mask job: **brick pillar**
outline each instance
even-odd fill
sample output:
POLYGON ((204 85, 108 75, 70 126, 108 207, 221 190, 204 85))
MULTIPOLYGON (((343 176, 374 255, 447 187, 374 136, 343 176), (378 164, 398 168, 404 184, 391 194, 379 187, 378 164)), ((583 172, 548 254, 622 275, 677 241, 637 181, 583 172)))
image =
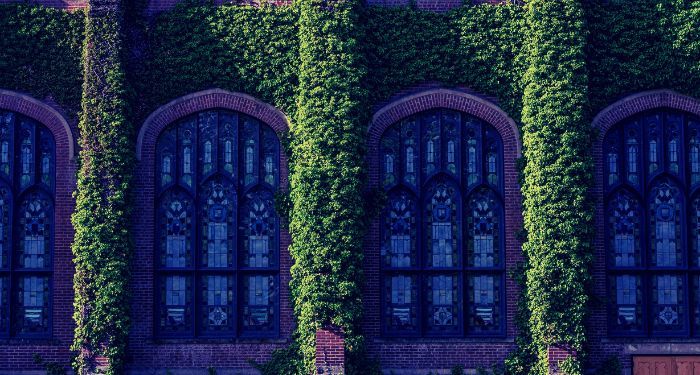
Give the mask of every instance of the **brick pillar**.
POLYGON ((339 327, 329 326, 316 331, 316 357, 315 361, 317 374, 330 375, 344 375, 345 354, 344 349, 344 333, 339 327))
POLYGON ((577 355, 576 351, 566 347, 554 346, 550 346, 548 349, 548 354, 549 374, 560 374, 559 367, 560 369, 560 363, 570 357, 576 357, 577 355))

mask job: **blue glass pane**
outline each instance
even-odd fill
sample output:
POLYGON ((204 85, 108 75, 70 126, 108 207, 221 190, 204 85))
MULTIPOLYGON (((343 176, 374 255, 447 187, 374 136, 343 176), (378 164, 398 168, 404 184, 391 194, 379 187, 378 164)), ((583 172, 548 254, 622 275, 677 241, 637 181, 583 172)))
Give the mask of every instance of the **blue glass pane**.
POLYGON ((455 274, 440 274, 426 277, 427 289, 427 311, 426 318, 428 331, 432 333, 452 334, 458 332, 461 320, 461 315, 460 308, 461 304, 460 291, 460 278, 455 274))
POLYGON ((198 161, 200 179, 206 178, 214 173, 217 169, 217 144, 218 116, 217 112, 213 111, 199 113, 198 154, 198 161))
POLYGON ((192 280, 189 276, 175 275, 161 278, 161 307, 159 323, 161 332, 168 333, 189 332, 191 329, 192 307, 192 280))
POLYGON ((13 151, 14 147, 14 137, 15 117, 13 112, 0 112, 0 174, 9 181, 12 177, 12 160, 14 153, 13 151))
POLYGON ((627 182, 636 187, 640 187, 641 161, 641 152, 640 145, 641 145, 639 125, 636 121, 625 128, 625 150, 627 182))
POLYGON ((682 227, 682 211, 681 207, 682 201, 681 191, 669 180, 662 180, 653 187, 650 192, 650 201, 649 214, 650 220, 649 227, 649 231, 651 254, 651 264, 656 266, 665 267, 673 267, 680 266, 683 262, 681 231, 682 227))
POLYGON ((235 317, 233 304, 234 298, 234 280, 232 276, 218 275, 211 275, 209 276, 203 276, 201 281, 202 285, 202 312, 201 317, 203 329, 208 332, 223 332, 232 331, 235 327, 235 317))
POLYGON ((422 147, 423 174, 426 180, 441 169, 441 132, 439 112, 429 112, 421 117, 423 126, 422 147))
POLYGON ((440 118, 443 138, 443 170, 459 178, 459 169, 461 166, 460 158, 461 152, 461 117, 459 112, 443 110, 440 118))
POLYGON ((18 307, 15 312, 15 333, 43 333, 48 331, 49 325, 48 296, 49 298, 49 277, 37 276, 18 277, 17 290, 17 299, 18 307))
POLYGON ((418 294, 417 287, 418 289, 417 277, 410 275, 393 275, 384 278, 384 298, 385 302, 384 313, 384 326, 387 331, 397 333, 410 333, 418 330, 417 314, 418 294))
POLYGON ((419 169, 420 164, 419 155, 419 120, 415 117, 402 121, 401 130, 403 164, 403 179, 404 183, 413 188, 418 187, 419 169))
POLYGON ((162 200, 161 206, 160 221, 161 240, 159 242, 161 258, 161 266, 172 268, 181 268, 191 266, 193 237, 194 237, 194 227, 192 223, 194 215, 193 205, 192 201, 187 194, 180 192, 169 192, 162 200))
POLYGON ((176 175, 176 160, 175 156, 177 133, 177 128, 170 128, 162 133, 159 137, 157 145, 156 162, 156 173, 158 188, 163 188, 173 183, 176 175))
POLYGON ((647 169, 649 176, 660 170, 661 165, 661 146, 662 142, 661 137, 661 119, 660 115, 651 115, 644 118, 644 121, 647 137, 646 153, 647 169))
POLYGON ((194 186, 195 182, 195 167, 196 143, 195 139, 196 129, 196 118, 189 118, 178 126, 178 156, 180 172, 180 183, 185 187, 191 190, 194 186))
POLYGON ((382 251, 386 266, 402 268, 417 266, 416 243, 417 230, 415 201, 411 198, 409 194, 403 192, 401 193, 393 194, 389 199, 385 216, 383 230, 384 241, 382 251))
POLYGON ((433 188, 429 190, 429 199, 426 205, 426 217, 425 221, 426 243, 427 248, 426 252, 428 265, 432 267, 456 267, 459 263, 459 256, 460 250, 458 238, 459 234, 458 228, 459 206, 459 192, 453 185, 445 183, 436 183, 433 188))
POLYGON ((612 303, 610 307, 611 320, 614 330, 625 332, 638 332, 643 331, 642 296, 642 286, 640 277, 632 275, 618 275, 610 278, 611 288, 612 303))
POLYGON ((467 221, 468 237, 467 241, 468 257, 469 266, 474 267, 491 267, 498 266, 500 262, 501 212, 501 208, 496 196, 491 190, 484 189, 478 191, 471 196, 469 202, 467 209, 467 221))
POLYGON ((608 226, 609 244, 611 251, 611 259, 612 265, 619 267, 633 267, 641 265, 641 223, 639 202, 626 192, 619 192, 609 201, 608 226))
POLYGON ((501 281, 500 276, 482 274, 478 274, 469 277, 469 281, 468 300, 470 309, 468 322, 470 331, 478 333, 482 333, 497 332, 501 330, 501 281))
POLYGON ((277 291, 276 278, 270 275, 252 275, 244 277, 243 300, 243 307, 242 316, 243 320, 242 329, 245 332, 267 332, 274 331, 276 327, 277 312, 275 300, 277 291))
POLYGON ((268 268, 276 265, 274 254, 274 250, 277 246, 277 219, 274 210, 273 194, 265 190, 260 190, 246 194, 245 201, 242 207, 241 214, 241 232, 242 264, 247 267, 260 268, 268 268))
POLYGON ((237 141, 238 119, 238 113, 222 112, 219 116, 219 149, 221 164, 221 172, 229 176, 235 180, 237 173, 237 162, 238 146, 237 141))
POLYGON ((652 277, 652 313, 653 331, 659 333, 663 332, 682 331, 685 326, 686 313, 684 293, 684 282, 683 277, 675 275, 657 275, 652 277))
POLYGON ((210 181, 202 187, 200 200, 201 220, 201 252, 202 256, 201 265, 208 267, 232 267, 236 240, 236 192, 231 183, 223 179, 210 181))
POLYGON ((37 192, 32 192, 25 197, 21 203, 19 215, 18 237, 19 241, 17 251, 17 266, 21 268, 35 268, 40 269, 50 267, 50 247, 52 243, 52 222, 53 216, 51 202, 45 195, 37 192))
POLYGON ((11 190, 6 186, 0 184, 0 269, 9 267, 9 257, 12 250, 10 239, 10 235, 11 231, 10 227, 11 219, 12 199, 11 190))

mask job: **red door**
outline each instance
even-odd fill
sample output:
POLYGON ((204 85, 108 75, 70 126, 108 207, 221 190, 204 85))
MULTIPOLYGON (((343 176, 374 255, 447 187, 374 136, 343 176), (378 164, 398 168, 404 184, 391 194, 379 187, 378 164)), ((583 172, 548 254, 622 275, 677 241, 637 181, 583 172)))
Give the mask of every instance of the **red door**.
POLYGON ((641 357, 634 357, 634 375, 700 375, 700 357, 694 356, 676 356, 678 357, 669 356, 655 357, 647 356, 641 357))

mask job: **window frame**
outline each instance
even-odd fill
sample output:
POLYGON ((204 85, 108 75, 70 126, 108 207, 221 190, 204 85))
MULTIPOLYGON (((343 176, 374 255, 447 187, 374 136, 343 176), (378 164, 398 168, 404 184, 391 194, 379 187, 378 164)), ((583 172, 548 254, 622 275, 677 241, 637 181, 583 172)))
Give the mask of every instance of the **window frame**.
POLYGON ((50 339, 53 335, 53 276, 55 240, 55 229, 56 221, 55 217, 56 171, 56 141, 52 132, 43 124, 18 112, 7 110, 0 110, 0 122, 11 113, 13 117, 12 124, 8 125, 13 128, 8 149, 9 178, 0 173, 0 186, 7 188, 12 199, 5 207, 9 207, 7 237, 8 248, 4 250, 7 254, 7 264, 4 268, 0 259, 0 277, 7 282, 6 290, 7 306, 0 306, 1 312, 6 318, 7 327, 0 327, 0 339, 50 339), (48 261, 48 265, 41 268, 23 268, 16 263, 19 252, 19 239, 21 204, 33 193, 40 194, 49 204, 46 215, 49 221, 49 237, 48 249, 44 256, 48 261), (24 306, 19 300, 19 282, 28 277, 40 277, 46 279, 48 295, 44 297, 47 302, 43 308, 46 314, 46 328, 41 332, 19 332, 18 319, 17 315, 24 306), (14 151, 21 149, 21 134, 23 123, 32 126, 32 136, 33 142, 32 155, 34 167, 33 173, 33 181, 24 187, 21 186, 19 165, 22 154, 14 151), (50 142, 50 186, 45 184, 41 178, 41 162, 42 132, 50 142))
POLYGON ((245 206, 247 194, 258 191, 266 191, 274 198, 280 187, 281 142, 273 128, 260 119, 237 110, 221 108, 209 108, 195 112, 171 122, 156 137, 154 181, 155 231, 154 240, 154 291, 155 303, 153 313, 155 337, 159 339, 190 339, 195 340, 226 339, 274 339, 280 336, 280 266, 281 220, 272 206, 273 220, 276 232, 271 247, 269 267, 244 267, 242 261, 241 236, 242 210, 245 206), (233 246, 230 265, 226 267, 211 267, 203 264, 202 210, 206 200, 202 195, 206 185, 217 180, 227 181, 235 194, 233 232, 233 246), (162 266, 160 245, 164 215, 161 206, 171 192, 180 192, 186 195, 192 205, 191 223, 192 227, 191 249, 188 259, 190 265, 183 268, 162 266), (270 321, 271 329, 264 332, 246 331, 243 327, 244 293, 249 292, 242 289, 244 281, 247 276, 273 276, 274 288, 270 290, 271 309, 275 312, 270 321), (206 306, 202 294, 205 276, 223 276, 232 278, 233 297, 229 305, 233 313, 231 329, 219 332, 207 332, 202 323, 206 306), (188 322, 190 328, 185 332, 168 332, 160 324, 164 306, 161 300, 164 296, 164 282, 166 277, 183 275, 190 280, 191 290, 189 296, 191 316, 188 322), (213 150, 216 167, 204 176, 200 172, 203 154, 200 150, 200 116, 207 113, 215 113, 217 134, 213 150), (256 130, 257 150, 254 166, 257 182, 248 184, 242 181, 244 164, 242 141, 244 121, 253 121, 256 130), (182 184, 182 156, 179 130, 189 121, 193 122, 193 147, 191 152, 192 186, 188 188, 182 184), (221 117, 222 113, 235 119, 236 124, 233 128, 232 173, 224 173, 222 152, 218 152, 222 139, 220 131, 223 127, 221 117), (174 131, 175 137, 169 147, 173 147, 171 165, 171 183, 160 185, 162 163, 159 145, 164 135, 170 131, 174 131), (265 183, 262 171, 267 139, 266 132, 274 137, 274 184, 265 183))
POLYGON ((642 111, 617 122, 607 130, 602 142, 604 238, 607 308, 606 318, 609 337, 650 338, 656 337, 679 338, 700 337, 700 324, 695 322, 700 310, 700 301, 696 292, 700 285, 694 285, 700 273, 700 264, 694 265, 691 257, 700 255, 692 246, 691 214, 693 201, 700 196, 700 183, 692 184, 691 162, 689 158, 691 139, 690 124, 695 122, 700 128, 700 120, 697 116, 685 111, 664 107, 642 111), (680 246, 682 258, 678 266, 656 266, 652 262, 650 205, 654 198, 651 194, 654 188, 665 181, 670 181, 679 189, 680 209, 680 246), (632 267, 615 266, 611 241, 613 233, 610 223, 610 202, 621 192, 625 192, 636 199, 640 206, 639 217, 640 265, 632 267), (682 329, 667 332, 655 330, 654 295, 653 278, 666 275, 679 276, 684 283, 681 292, 682 302, 677 305, 685 311, 682 320, 682 329), (633 275, 641 281, 641 299, 638 303, 642 311, 641 331, 626 331, 617 327, 615 310, 617 305, 612 283, 612 278, 623 275, 633 275), (632 126, 638 130, 639 148, 637 152, 637 170, 639 182, 636 186, 627 181, 628 153, 626 149, 627 133, 632 126), (667 144, 670 140, 668 124, 674 115, 681 119, 677 133, 680 143, 678 147, 678 173, 671 172, 667 144), (608 159, 609 142, 615 133, 619 138, 616 143, 618 149, 617 166, 618 180, 613 184, 608 183, 610 166, 608 159), (658 167, 653 171, 649 170, 650 155, 649 146, 652 116, 657 116, 657 139, 661 140, 656 148, 658 167))
POLYGON ((407 267, 393 267, 387 264, 384 249, 387 240, 386 219, 391 207, 387 204, 380 217, 380 246, 381 250, 379 270, 381 336, 388 338, 440 338, 505 337, 507 321, 506 291, 505 188, 503 138, 492 124, 463 111, 439 107, 419 112, 401 119, 387 127, 379 138, 378 156, 379 185, 389 198, 405 194, 414 202, 415 242, 416 266, 407 267), (428 265, 428 240, 425 234, 425 207, 432 197, 429 191, 442 181, 455 187, 457 203, 457 234, 458 252, 452 253, 460 258, 454 267, 433 267, 428 265), (493 209, 498 216, 498 249, 494 254, 499 260, 498 264, 491 267, 477 267, 468 265, 468 242, 467 216, 471 214, 469 207, 472 198, 484 191, 492 193, 499 205, 493 209), (428 327, 428 280, 435 275, 457 275, 459 320, 455 333, 431 333, 428 327), (408 332, 394 331, 387 323, 387 309, 391 305, 386 294, 387 284, 396 275, 415 277, 417 285, 416 302, 411 304, 416 310, 416 327, 408 332), (470 327, 469 320, 474 308, 470 303, 469 278, 482 275, 494 277, 494 283, 498 281, 498 287, 494 292, 498 297, 498 302, 493 304, 498 310, 498 330, 479 332, 470 327), (429 173, 425 171, 424 136, 428 132, 428 116, 435 116, 439 119, 440 141, 437 170, 429 173), (448 141, 442 123, 445 113, 459 115, 459 125, 456 133, 460 143, 456 147, 455 173, 447 172, 446 150, 448 141), (415 149, 414 156, 416 183, 414 187, 405 182, 405 149, 403 124, 413 122, 418 135, 413 137, 415 149), (473 185, 468 185, 466 132, 469 121, 478 124, 476 160, 478 179, 473 185), (395 179, 388 187, 385 183, 385 139, 395 133, 398 140, 394 150, 393 168, 395 179), (496 185, 488 182, 488 165, 489 141, 495 142, 497 156, 496 169, 498 180, 496 185))

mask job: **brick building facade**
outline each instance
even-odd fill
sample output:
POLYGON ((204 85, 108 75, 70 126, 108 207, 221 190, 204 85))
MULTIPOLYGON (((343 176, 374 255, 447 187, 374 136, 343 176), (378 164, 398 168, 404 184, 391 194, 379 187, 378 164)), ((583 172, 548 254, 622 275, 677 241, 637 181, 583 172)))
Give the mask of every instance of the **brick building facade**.
MULTIPOLYGON (((465 134, 473 123, 477 123, 484 160, 476 173, 485 190, 496 192, 500 215, 491 213, 495 220, 501 248, 492 251, 488 266, 435 271, 417 266, 404 273, 394 262, 404 262, 399 258, 388 260, 384 247, 388 239, 383 216, 372 219, 365 241, 363 300, 365 312, 362 324, 370 357, 378 359, 386 373, 421 374, 436 370, 445 372, 459 364, 469 371, 501 364, 515 347, 517 302, 521 291, 511 275, 523 260, 521 232, 523 223, 518 161, 521 157, 522 136, 518 125, 493 97, 468 87, 450 87, 425 81, 419 85, 394 94, 391 98, 373 107, 367 134, 367 168, 369 189, 385 189, 388 196, 401 189, 386 181, 388 172, 387 155, 391 155, 391 170, 408 156, 390 153, 383 140, 395 127, 439 110, 442 119, 455 113, 465 134), (434 323, 410 323, 428 311, 449 311, 447 320, 459 320, 446 335, 431 334, 434 323), (497 139, 492 170, 496 182, 491 183, 491 155, 486 150, 486 138, 497 139), (490 287, 476 285, 472 275, 477 273, 490 287), (468 304, 480 294, 487 302, 468 304), (451 286, 434 287, 437 278, 451 286), (482 335, 485 326, 497 326, 482 335), (452 298, 465 300, 454 304, 452 298)), ((265 362, 274 349, 284 348, 291 342, 294 322, 288 287, 292 260, 288 251, 291 237, 282 224, 277 227, 277 270, 265 269, 278 286, 275 302, 257 303, 269 309, 265 313, 252 301, 254 292, 268 294, 268 285, 243 290, 251 297, 237 297, 236 309, 250 321, 273 319, 274 333, 246 336, 244 322, 233 322, 232 335, 205 336, 207 318, 199 307, 184 307, 180 314, 177 294, 155 281, 159 271, 156 232, 160 231, 158 196, 164 167, 159 138, 176 124, 209 111, 253 120, 282 139, 290 127, 287 115, 272 105, 245 93, 213 88, 176 98, 152 112, 138 128, 135 194, 132 332, 128 348, 128 370, 133 373, 205 373, 210 366, 225 374, 254 373, 249 361, 265 362), (184 335, 163 336, 157 332, 178 318, 194 322, 184 335), (157 306, 165 289, 164 306, 157 306)), ((39 353, 45 361, 68 364, 71 357, 73 299, 71 251, 73 232, 69 218, 74 208, 77 138, 76 122, 50 98, 36 98, 0 87, 0 112, 11 112, 34 120, 49 129, 55 142, 55 180, 50 313, 49 334, 36 339, 11 333, 0 337, 0 374, 31 372, 40 368, 32 358, 39 353)), ((666 338, 655 335, 650 320, 640 336, 609 333, 611 311, 624 303, 613 306, 608 266, 606 178, 611 168, 605 141, 609 129, 629 119, 659 110, 683 113, 689 124, 700 117, 700 100, 665 89, 628 94, 598 113, 591 125, 598 134, 594 141, 596 217, 595 258, 593 273, 595 298, 607 302, 594 305, 589 325, 591 370, 612 356, 620 359, 624 374, 631 374, 636 357, 655 356, 661 357, 698 355, 700 346, 691 312, 686 312, 685 334, 666 338)), ((317 368, 331 374, 343 368, 343 333, 333 326, 317 331, 317 368)), ((288 185, 289 173, 284 147, 277 146, 274 184, 284 191, 288 185)), ((414 3, 419 9, 443 12, 462 5, 462 0, 419 0, 414 3)), ((31 0, 35 3, 70 11, 86 7, 85 0, 31 0)), ((178 0, 148 0, 147 13, 154 16, 173 7, 178 0)), ((467 171, 469 142, 458 145, 439 144, 445 164, 456 147, 465 149, 463 170, 467 171)), ((573 352, 554 346, 548 350, 553 369, 573 352)), ((195 289, 190 298, 206 300, 206 295, 198 296, 205 283, 193 276, 183 295, 195 289)), ((679 290, 691 303, 675 303, 700 314, 700 305, 687 287, 679 290)), ((458 170, 456 189, 474 194, 468 182, 471 176, 458 170)), ((408 6, 409 0, 367 0, 370 6, 408 6)), ((236 275, 233 290, 254 279, 236 275)), ((256 173, 266 174, 267 162, 255 161, 256 173)), ((184 161, 172 169, 185 176, 187 168, 184 161)), ((684 270, 684 282, 692 284, 693 271, 684 270)), ((428 146, 416 160, 427 164, 428 146)), ((464 242, 464 253, 481 251, 464 242)), ((220 146, 222 164, 227 156, 223 142, 220 146)), ((654 312, 649 301, 639 309, 654 312)), ((176 281, 165 269, 163 280, 176 281)), ((268 156, 262 146, 257 146, 262 159, 268 156)), ((479 0, 474 3, 500 3, 496 0, 479 0)), ((276 5, 287 6, 291 1, 279 0, 276 5)), ((241 171, 247 168, 247 162, 239 161, 241 171)), ((395 147, 405 152, 407 142, 395 147)), ((400 174, 410 174, 405 163, 400 174)), ((205 153, 204 143, 195 152, 205 153)), ((416 186, 417 196, 425 189, 416 186)))

